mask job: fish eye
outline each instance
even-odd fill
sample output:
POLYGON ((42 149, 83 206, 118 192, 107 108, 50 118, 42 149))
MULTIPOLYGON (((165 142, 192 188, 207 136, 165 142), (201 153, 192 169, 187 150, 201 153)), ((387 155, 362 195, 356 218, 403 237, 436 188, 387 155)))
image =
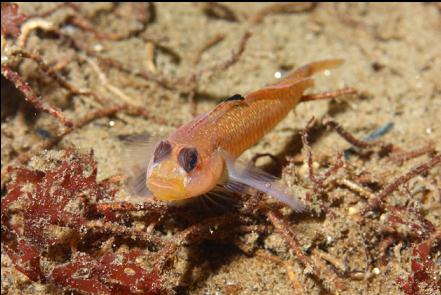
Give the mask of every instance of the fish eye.
POLYGON ((198 159, 198 153, 196 149, 194 148, 182 148, 178 156, 178 161, 181 167, 187 172, 189 172, 193 170, 196 166, 198 159))
POLYGON ((154 157, 153 161, 156 163, 166 157, 170 154, 172 149, 171 144, 167 141, 164 140, 160 142, 154 153, 154 157))

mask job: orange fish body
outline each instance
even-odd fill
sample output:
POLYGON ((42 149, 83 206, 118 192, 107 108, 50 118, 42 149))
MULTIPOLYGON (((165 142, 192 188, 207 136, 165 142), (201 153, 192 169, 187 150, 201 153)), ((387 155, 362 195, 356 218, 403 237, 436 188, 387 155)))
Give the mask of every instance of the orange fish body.
POLYGON ((309 64, 296 70, 277 83, 251 93, 245 96, 235 95, 216 106, 213 110, 196 118, 180 127, 165 140, 156 145, 153 155, 148 163, 145 173, 145 183, 149 191, 158 199, 171 201, 184 199, 202 195, 210 191, 218 185, 224 185, 228 189, 235 190, 235 182, 265 192, 289 205, 300 212, 305 207, 299 201, 289 194, 285 188, 273 177, 264 172, 245 164, 237 159, 244 151, 256 143, 288 114, 301 100, 305 90, 315 84, 310 76, 317 72, 333 68, 341 64, 342 60, 326 60, 309 64))

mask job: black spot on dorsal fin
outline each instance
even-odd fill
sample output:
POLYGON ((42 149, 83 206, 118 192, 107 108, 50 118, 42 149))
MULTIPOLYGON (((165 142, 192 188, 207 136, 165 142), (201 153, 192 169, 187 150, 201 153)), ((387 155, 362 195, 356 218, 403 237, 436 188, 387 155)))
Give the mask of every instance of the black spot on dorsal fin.
POLYGON ((225 99, 225 101, 236 100, 244 100, 244 97, 242 95, 238 94, 233 94, 235 95, 228 97, 230 98, 225 99))
POLYGON ((239 94, 235 94, 221 101, 220 103, 231 101, 240 101, 246 99, 241 95, 239 94))

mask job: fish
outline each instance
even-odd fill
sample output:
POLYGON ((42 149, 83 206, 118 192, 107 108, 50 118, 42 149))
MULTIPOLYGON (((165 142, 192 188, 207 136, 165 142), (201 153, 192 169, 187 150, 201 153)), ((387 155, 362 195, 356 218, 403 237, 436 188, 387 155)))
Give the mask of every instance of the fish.
POLYGON ((232 95, 217 105, 210 111, 200 115, 181 126, 164 139, 142 136, 133 137, 127 140, 127 155, 129 160, 124 163, 130 172, 130 188, 135 195, 170 202, 180 201, 204 195, 218 187, 222 187, 229 191, 242 193, 248 189, 253 189, 264 193, 286 204, 298 213, 306 210, 307 206, 294 196, 279 179, 264 171, 249 164, 239 158, 243 152, 255 144, 281 121, 299 102, 313 100, 304 94, 305 90, 314 86, 313 74, 335 68, 344 61, 340 59, 329 59, 310 63, 293 71, 275 83, 243 96, 239 94, 232 95))

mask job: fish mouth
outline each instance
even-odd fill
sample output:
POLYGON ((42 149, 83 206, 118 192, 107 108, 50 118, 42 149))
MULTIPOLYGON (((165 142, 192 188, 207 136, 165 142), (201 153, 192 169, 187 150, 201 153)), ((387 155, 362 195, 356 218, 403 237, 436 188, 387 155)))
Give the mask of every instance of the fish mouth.
POLYGON ((164 178, 151 176, 147 182, 148 189, 152 192, 156 199, 160 200, 169 201, 185 199, 187 194, 187 193, 184 187, 184 181, 183 177, 173 178, 164 178))

